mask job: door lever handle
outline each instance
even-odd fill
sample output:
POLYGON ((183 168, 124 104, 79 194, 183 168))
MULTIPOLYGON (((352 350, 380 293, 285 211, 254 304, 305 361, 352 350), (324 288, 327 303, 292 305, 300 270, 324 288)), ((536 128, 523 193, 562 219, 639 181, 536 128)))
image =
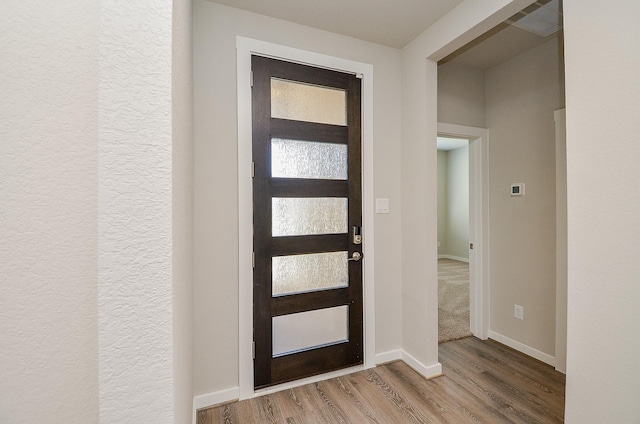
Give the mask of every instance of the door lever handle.
POLYGON ((356 251, 355 253, 354 251, 351 258, 348 258, 348 261, 360 261, 363 256, 361 253, 356 251))

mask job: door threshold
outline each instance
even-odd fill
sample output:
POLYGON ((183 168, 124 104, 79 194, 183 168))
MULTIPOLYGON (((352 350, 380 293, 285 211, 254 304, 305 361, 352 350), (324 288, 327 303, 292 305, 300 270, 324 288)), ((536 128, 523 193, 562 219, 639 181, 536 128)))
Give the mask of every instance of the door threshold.
POLYGON ((368 369, 365 365, 358 365, 342 369, 297 380, 279 384, 265 388, 259 389, 254 391, 254 397, 258 397, 285 390, 291 389, 305 385, 343 376, 368 369))

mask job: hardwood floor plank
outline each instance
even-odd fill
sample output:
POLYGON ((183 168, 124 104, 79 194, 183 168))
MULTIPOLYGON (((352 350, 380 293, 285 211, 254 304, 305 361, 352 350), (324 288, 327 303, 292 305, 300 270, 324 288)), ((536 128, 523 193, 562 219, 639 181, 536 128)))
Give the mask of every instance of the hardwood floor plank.
POLYGON ((403 374, 416 372, 407 367, 400 376, 391 370, 390 367, 382 367, 376 372, 400 393, 402 397, 406 399, 407 403, 414 405, 419 412, 430 422, 447 424, 459 422, 460 421, 450 420, 450 409, 443 400, 419 391, 407 381, 407 377, 403 374))
POLYGON ((539 421, 529 415, 528 411, 522 407, 521 400, 509 395, 509 393, 502 391, 497 388, 487 384, 487 380, 485 376, 485 372, 470 374, 465 368, 454 363, 451 363, 445 368, 446 376, 475 395, 482 401, 488 403, 510 419, 518 423, 538 423, 539 421))
POLYGON ((527 376, 543 380, 554 391, 564 396, 566 379, 564 374, 558 372, 551 366, 535 359, 527 357, 511 348, 492 340, 487 340, 480 343, 474 341, 475 337, 461 340, 461 345, 471 347, 478 355, 482 354, 485 357, 496 357, 501 358, 500 365, 519 363, 519 366, 514 368, 516 370, 526 370, 527 376))
POLYGON ((405 422, 417 423, 422 424, 430 422, 409 402, 402 396, 391 386, 375 371, 372 370, 367 372, 367 380, 373 383, 385 394, 385 398, 399 410, 407 421, 405 422))
POLYGON ((359 394, 357 390, 349 381, 347 377, 340 377, 326 382, 327 389, 339 403, 345 405, 344 409, 349 411, 351 422, 372 423, 380 423, 376 417, 371 406, 367 404, 366 400, 359 394))
POLYGON ((398 361, 344 376, 238 402, 231 403, 199 411, 197 417, 197 424, 250 424, 255 423, 322 424, 366 423, 377 424, 436 423, 440 424, 563 423, 564 409, 565 377, 547 365, 491 340, 484 341, 471 337, 441 344, 439 350, 444 376, 426 380, 404 362, 398 361))
POLYGON ((407 365, 401 362, 389 364, 389 371, 394 373, 402 380, 404 384, 410 387, 428 401, 430 399, 441 408, 443 415, 453 423, 505 422, 507 418, 495 410, 486 406, 465 389, 458 386, 452 381, 446 378, 437 378, 426 380, 407 365))
MULTIPOLYGON (((461 350, 472 361, 485 371, 485 377, 491 377, 496 379, 487 383, 500 386, 507 392, 514 392, 527 399, 527 403, 536 411, 545 410, 549 416, 557 419, 563 417, 564 401, 564 376, 548 365, 520 355, 515 358, 505 358, 499 350, 481 350, 483 344, 470 341, 464 341, 451 348, 461 350), (555 378, 549 379, 547 373, 551 370, 555 378), (546 368, 545 373, 541 374, 535 371, 546 368), (521 361, 523 357, 527 361, 521 361)), ((441 352, 450 349, 446 346, 442 346, 441 352)))
POLYGON ((398 424, 405 422, 401 411, 395 408, 393 404, 389 402, 384 391, 379 389, 379 387, 372 383, 368 375, 368 371, 364 371, 348 376, 348 380, 354 390, 358 393, 364 404, 370 409, 376 412, 376 418, 379 422, 398 424))

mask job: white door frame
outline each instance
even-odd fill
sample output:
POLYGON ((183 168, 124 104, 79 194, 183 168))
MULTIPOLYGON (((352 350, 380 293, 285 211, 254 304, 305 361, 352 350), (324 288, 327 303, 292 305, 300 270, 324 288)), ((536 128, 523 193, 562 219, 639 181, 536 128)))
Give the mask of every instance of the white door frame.
POLYGON ((238 36, 236 40, 237 56, 238 135, 238 172, 239 264, 239 378, 238 397, 242 400, 255 396, 324 379, 375 366, 375 309, 374 286, 374 218, 373 163, 373 65, 330 56, 238 36), (251 87, 251 54, 256 54, 303 64, 352 73, 362 77, 362 177, 363 203, 363 259, 364 347, 364 365, 359 366, 275 386, 255 392, 254 387, 252 347, 253 337, 253 270, 252 266, 253 232, 252 180, 251 173, 252 150, 251 87))
POLYGON ((470 177, 469 204, 470 213, 469 230, 469 241, 475 246, 470 252, 470 329, 474 336, 484 340, 488 338, 490 313, 489 272, 489 209, 488 186, 489 182, 488 167, 488 150, 489 138, 488 129, 443 123, 438 123, 438 135, 458 137, 469 139, 469 173, 470 177))

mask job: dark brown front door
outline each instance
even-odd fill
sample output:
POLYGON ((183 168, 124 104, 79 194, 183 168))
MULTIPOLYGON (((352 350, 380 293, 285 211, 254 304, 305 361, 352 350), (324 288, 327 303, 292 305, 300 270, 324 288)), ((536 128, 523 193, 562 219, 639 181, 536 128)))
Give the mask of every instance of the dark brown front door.
POLYGON ((363 329, 361 236, 362 214, 361 175, 361 80, 354 75, 256 56, 252 56, 253 87, 252 100, 254 180, 253 184, 254 256, 254 340, 255 344, 254 381, 255 389, 363 363, 363 329))

